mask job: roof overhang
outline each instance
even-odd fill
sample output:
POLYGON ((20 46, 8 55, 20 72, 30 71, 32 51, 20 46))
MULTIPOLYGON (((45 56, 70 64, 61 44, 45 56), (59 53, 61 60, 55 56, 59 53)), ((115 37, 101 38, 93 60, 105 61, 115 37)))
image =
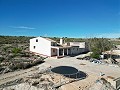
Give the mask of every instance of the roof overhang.
POLYGON ((60 49, 72 48, 70 47, 72 46, 51 46, 51 48, 60 49))

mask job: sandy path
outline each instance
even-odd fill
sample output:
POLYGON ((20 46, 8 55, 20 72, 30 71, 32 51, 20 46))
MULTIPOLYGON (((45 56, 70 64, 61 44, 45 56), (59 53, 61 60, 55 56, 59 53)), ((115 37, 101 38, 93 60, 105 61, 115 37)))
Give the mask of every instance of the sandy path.
POLYGON ((32 67, 28 69, 17 71, 4 74, 1 74, 0 77, 0 85, 5 83, 8 82, 13 81, 17 79, 25 77, 29 75, 37 72, 41 69, 41 70, 46 68, 50 65, 48 65, 44 63, 43 64, 36 66, 32 67), (39 67, 39 69, 36 68, 39 67))

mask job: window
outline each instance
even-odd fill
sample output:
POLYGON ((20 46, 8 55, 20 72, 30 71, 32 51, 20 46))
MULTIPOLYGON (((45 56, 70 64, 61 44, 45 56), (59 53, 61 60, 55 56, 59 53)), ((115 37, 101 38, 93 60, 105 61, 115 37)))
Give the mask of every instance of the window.
POLYGON ((37 47, 33 46, 34 49, 37 47))
POLYGON ((36 42, 38 42, 38 39, 36 39, 36 42))
POLYGON ((52 41, 51 46, 57 46, 57 44, 53 42, 52 41))
POLYGON ((55 53, 55 49, 53 49, 53 53, 55 53))

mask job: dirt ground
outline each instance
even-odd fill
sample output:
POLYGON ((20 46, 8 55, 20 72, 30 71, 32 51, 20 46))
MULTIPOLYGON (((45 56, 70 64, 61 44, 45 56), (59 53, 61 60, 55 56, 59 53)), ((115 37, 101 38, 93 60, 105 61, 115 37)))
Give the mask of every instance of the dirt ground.
POLYGON ((86 78, 82 80, 77 81, 69 84, 64 85, 60 88, 62 88, 62 90, 88 90, 88 88, 95 84, 95 82, 96 80, 102 78, 100 77, 106 78, 107 76, 111 76, 115 78, 120 77, 120 67, 116 67, 113 65, 107 65, 107 64, 105 65, 93 63, 90 62, 85 60, 79 60, 75 58, 77 57, 63 57, 65 58, 58 59, 54 59, 48 58, 46 61, 47 64, 48 62, 51 66, 55 67, 56 66, 72 66, 76 68, 81 71, 85 72, 88 75, 87 78, 86 78), (100 76, 100 72, 101 73, 105 74, 102 76, 100 76))
POLYGON ((100 78, 100 74, 101 72, 105 74, 104 75, 103 77, 111 76, 116 78, 120 76, 120 67, 115 67, 111 65, 105 65, 92 63, 88 61, 84 60, 79 60, 75 58, 77 57, 66 57, 59 59, 49 58, 45 59, 45 63, 41 64, 37 66, 35 66, 31 68, 24 70, 17 71, 4 74, 1 74, 0 77, 0 85, 10 81, 12 81, 16 79, 25 77, 31 74, 39 71, 43 69, 45 69, 51 66, 51 67, 62 66, 71 66, 76 68, 81 71, 85 72, 87 75, 88 76, 84 79, 64 85, 60 88, 63 90, 86 90, 93 85, 96 80, 100 78))

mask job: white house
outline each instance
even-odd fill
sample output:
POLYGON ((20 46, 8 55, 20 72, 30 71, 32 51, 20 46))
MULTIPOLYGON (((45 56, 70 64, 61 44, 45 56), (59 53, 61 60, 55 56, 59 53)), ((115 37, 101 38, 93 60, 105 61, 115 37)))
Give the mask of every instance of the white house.
POLYGON ((44 55, 50 57, 55 57, 53 56, 58 57, 70 55, 74 55, 79 54, 85 52, 89 51, 88 50, 87 46, 86 48, 86 43, 84 42, 73 42, 65 43, 63 39, 60 39, 60 43, 58 43, 55 41, 51 39, 47 38, 39 37, 35 37, 37 38, 30 39, 30 51, 38 54, 44 55))

